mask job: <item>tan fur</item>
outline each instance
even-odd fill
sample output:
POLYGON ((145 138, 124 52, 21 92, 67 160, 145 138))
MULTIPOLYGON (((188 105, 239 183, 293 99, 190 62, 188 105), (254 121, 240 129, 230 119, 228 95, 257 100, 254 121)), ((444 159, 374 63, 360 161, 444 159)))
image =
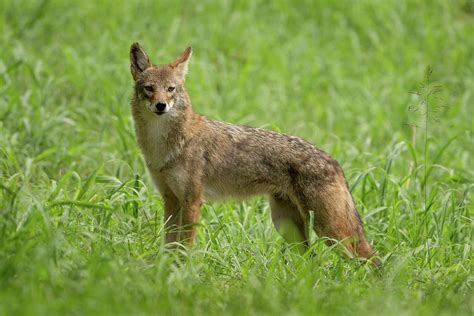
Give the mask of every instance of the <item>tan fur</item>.
POLYGON ((263 129, 232 125, 224 122, 214 121, 193 112, 190 99, 184 87, 184 82, 191 51, 191 47, 169 64, 152 66, 147 55, 137 42, 130 49, 131 69, 135 84, 131 107, 136 129, 137 140, 152 178, 164 200, 165 210, 165 221, 168 229, 166 242, 192 242, 203 198, 240 197, 257 194, 269 195, 273 223, 288 241, 298 241, 307 246, 307 223, 309 211, 314 211, 314 229, 319 236, 341 241, 353 255, 370 259, 374 254, 365 237, 363 226, 352 199, 342 170, 338 163, 327 154, 303 139, 263 129), (164 112, 157 111, 159 102, 166 105, 164 112))

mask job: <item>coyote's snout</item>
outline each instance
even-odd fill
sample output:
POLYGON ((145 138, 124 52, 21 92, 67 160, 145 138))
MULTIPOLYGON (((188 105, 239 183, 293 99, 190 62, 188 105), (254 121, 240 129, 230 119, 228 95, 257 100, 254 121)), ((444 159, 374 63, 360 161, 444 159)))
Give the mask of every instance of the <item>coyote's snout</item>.
POLYGON ((320 237, 328 237, 328 244, 335 240, 340 241, 356 257, 371 258, 375 254, 366 239, 361 219, 356 209, 342 170, 337 161, 324 152, 303 139, 263 129, 240 126, 212 120, 193 112, 190 99, 184 87, 185 77, 192 52, 190 47, 169 64, 153 65, 145 52, 138 43, 133 43, 130 51, 131 71, 135 84, 131 107, 136 129, 137 140, 152 178, 164 201, 167 242, 192 242, 195 235, 195 224, 198 220, 200 207, 204 198, 232 196, 239 197, 256 194, 266 194, 269 198, 272 219, 278 231, 290 242, 298 242, 308 247, 307 225, 310 211, 314 212, 314 230, 320 237))

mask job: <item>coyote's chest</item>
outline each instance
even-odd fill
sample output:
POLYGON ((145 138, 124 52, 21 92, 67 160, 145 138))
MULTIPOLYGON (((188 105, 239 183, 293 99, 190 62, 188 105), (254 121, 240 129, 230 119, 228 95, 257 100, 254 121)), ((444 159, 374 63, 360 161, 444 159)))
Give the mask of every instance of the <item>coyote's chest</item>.
POLYGON ((146 162, 148 168, 154 170, 159 171, 165 167, 172 161, 174 160, 179 153, 181 148, 180 144, 170 140, 171 137, 170 132, 170 127, 168 122, 163 120, 162 122, 157 122, 155 121, 149 122, 145 125, 137 129, 137 139, 146 162))

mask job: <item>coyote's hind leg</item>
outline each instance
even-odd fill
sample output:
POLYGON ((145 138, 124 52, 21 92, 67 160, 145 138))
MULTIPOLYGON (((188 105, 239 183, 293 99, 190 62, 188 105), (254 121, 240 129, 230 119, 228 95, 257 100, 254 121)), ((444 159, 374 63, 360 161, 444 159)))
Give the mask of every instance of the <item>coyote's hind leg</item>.
POLYGON ((298 208, 287 196, 275 194, 276 195, 271 195, 269 199, 271 211, 271 218, 277 230, 288 243, 299 243, 298 250, 303 252, 308 248, 308 242, 306 224, 306 219, 301 214, 298 208))

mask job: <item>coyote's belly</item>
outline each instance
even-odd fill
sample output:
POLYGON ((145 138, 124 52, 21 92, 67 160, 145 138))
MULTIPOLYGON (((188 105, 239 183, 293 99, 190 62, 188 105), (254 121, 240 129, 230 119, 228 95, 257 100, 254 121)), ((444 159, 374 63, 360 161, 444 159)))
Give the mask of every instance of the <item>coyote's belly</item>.
POLYGON ((271 191, 268 185, 247 185, 241 182, 233 183, 227 183, 213 181, 211 182, 204 182, 204 196, 205 200, 219 200, 227 198, 244 198, 249 196, 263 194, 268 193, 268 191, 271 191))

